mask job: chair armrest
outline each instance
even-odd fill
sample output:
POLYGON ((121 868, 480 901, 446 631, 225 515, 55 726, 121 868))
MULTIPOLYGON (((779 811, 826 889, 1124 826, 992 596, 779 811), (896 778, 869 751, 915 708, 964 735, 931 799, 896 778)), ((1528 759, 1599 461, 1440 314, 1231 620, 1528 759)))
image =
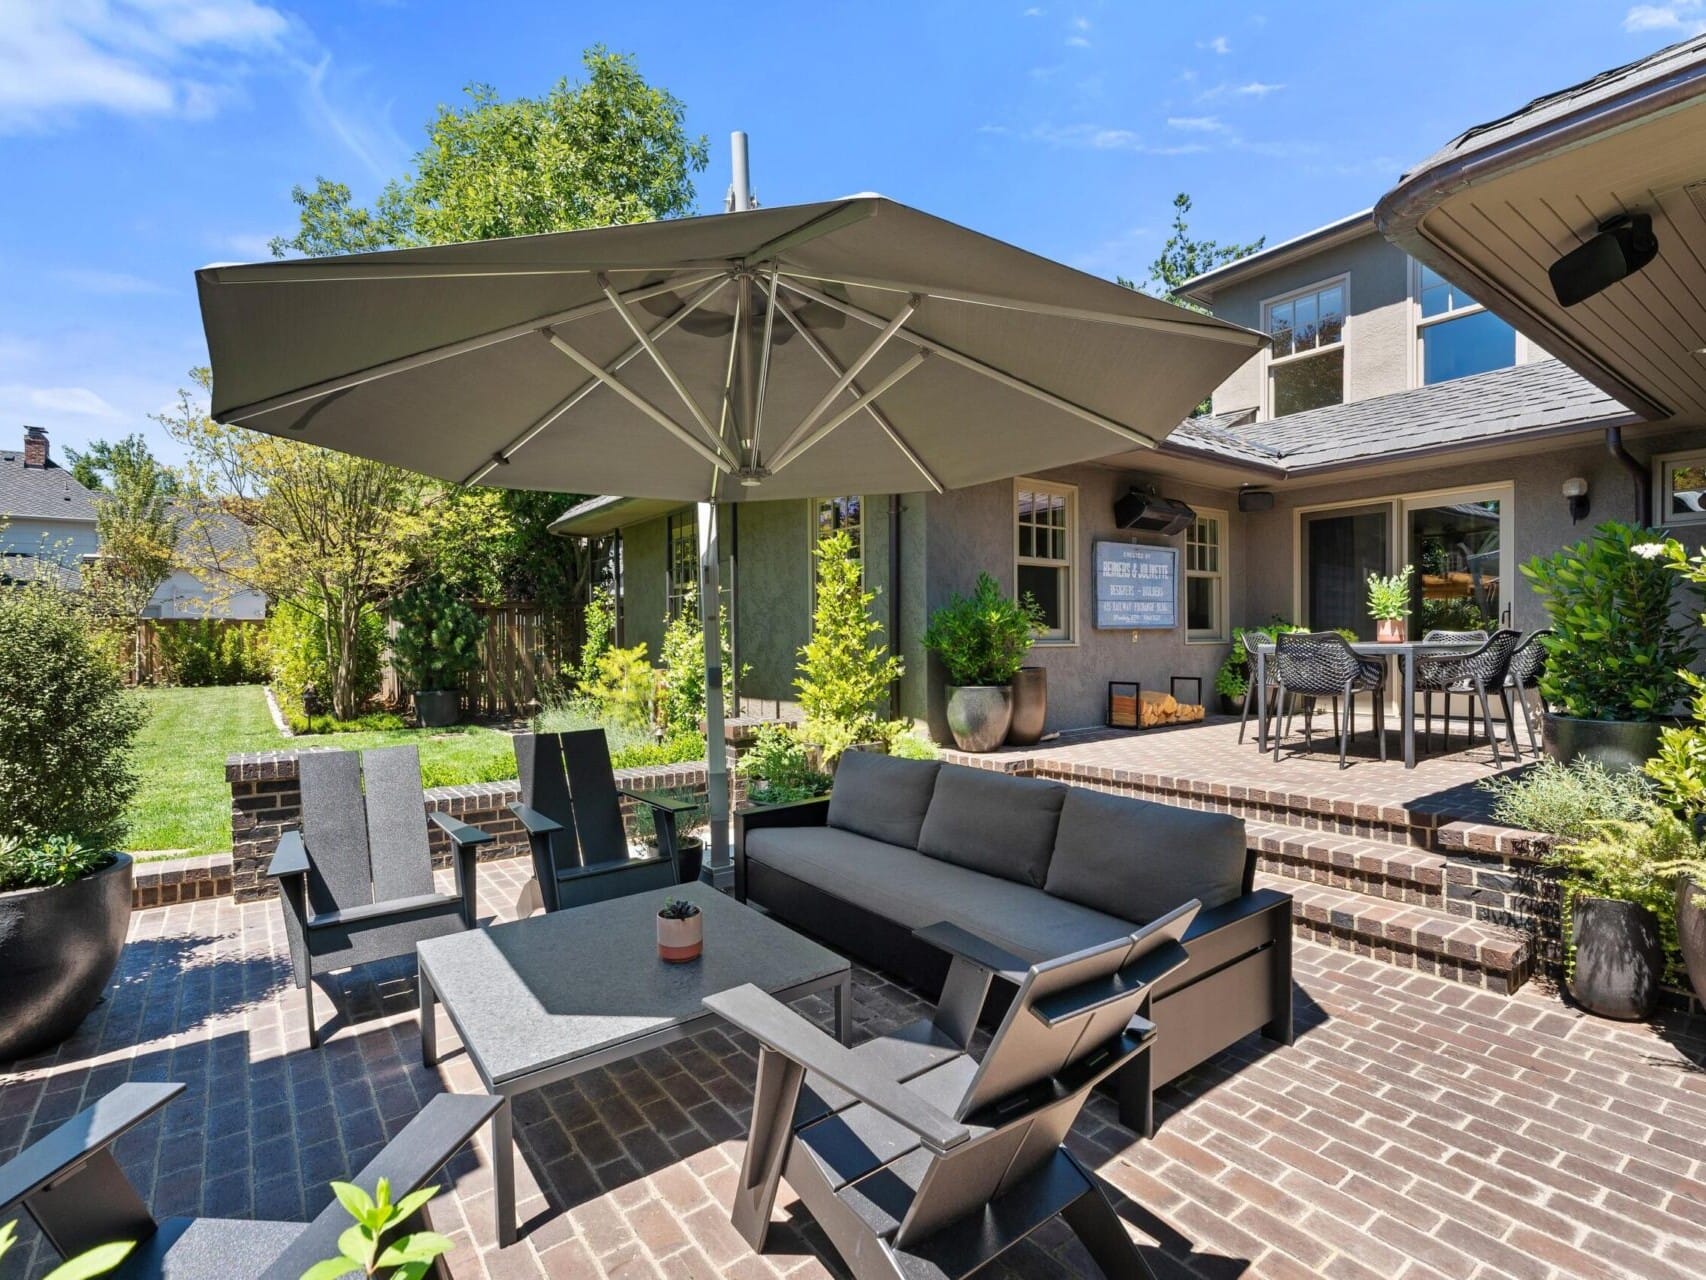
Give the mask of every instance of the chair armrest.
POLYGON ((130 1129, 167 1104, 186 1087, 180 1083, 131 1083, 122 1084, 65 1122, 0 1167, 0 1211, 6 1211, 26 1197, 31 1196, 92 1155, 109 1146, 130 1129))
MULTIPOLYGON (((505 1101, 489 1094, 439 1094, 350 1181, 372 1195, 380 1178, 388 1180, 393 1203, 425 1186, 466 1141, 505 1101)), ((335 1197, 265 1272, 262 1280, 295 1280, 316 1263, 339 1255, 338 1237, 352 1226, 352 1218, 335 1197)))
POLYGON ((526 805, 519 802, 510 802, 507 806, 512 815, 520 821, 530 837, 550 835, 563 830, 562 824, 548 818, 526 805))
POLYGON ((454 844, 466 848, 470 848, 489 843, 493 840, 493 836, 479 828, 461 822, 440 811, 431 811, 429 816, 433 823, 448 835, 454 844))
POLYGON ((297 830, 290 830, 281 834, 268 868, 268 876, 275 879, 290 875, 305 874, 309 871, 309 862, 301 832, 297 830))
POLYGON ((1290 908, 1291 896, 1272 889, 1256 889, 1214 909, 1201 911, 1184 934, 1185 943, 1226 926, 1279 909, 1288 928, 1291 920, 1290 908))
POLYGON ((754 985, 747 984, 704 998, 703 1006, 771 1049, 835 1085, 913 1133, 932 1150, 939 1154, 969 1141, 970 1130, 894 1080, 880 1065, 860 1056, 754 985))
POLYGON ((617 794, 648 806, 655 810, 661 810, 676 814, 692 811, 700 806, 700 802, 693 800, 678 800, 649 793, 639 792, 620 787, 616 787, 617 794))
POLYGON ((1030 962, 959 926, 943 921, 913 930, 913 936, 925 943, 969 962, 986 971, 1016 983, 1023 979, 1030 968, 1030 962))

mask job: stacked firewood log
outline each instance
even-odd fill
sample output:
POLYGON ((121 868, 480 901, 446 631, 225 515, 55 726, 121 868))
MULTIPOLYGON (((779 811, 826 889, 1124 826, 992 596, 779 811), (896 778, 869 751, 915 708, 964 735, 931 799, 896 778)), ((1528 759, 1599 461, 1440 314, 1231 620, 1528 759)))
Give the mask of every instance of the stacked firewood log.
POLYGON ((1204 718, 1205 710, 1201 704, 1181 703, 1170 694, 1144 689, 1139 696, 1138 714, 1140 727, 1145 728, 1199 721, 1204 718))

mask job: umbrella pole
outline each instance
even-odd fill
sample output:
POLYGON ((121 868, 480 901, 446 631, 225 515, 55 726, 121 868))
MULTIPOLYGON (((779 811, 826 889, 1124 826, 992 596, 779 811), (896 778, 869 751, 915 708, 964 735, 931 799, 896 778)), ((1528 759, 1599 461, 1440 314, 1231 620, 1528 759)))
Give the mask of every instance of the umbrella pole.
POLYGON ((707 863, 713 878, 730 867, 729 822, 731 809, 724 724, 724 685, 719 623, 720 581, 717 504, 708 501, 697 505, 697 528, 701 564, 699 600, 704 641, 706 686, 707 797, 710 819, 710 837, 707 863))

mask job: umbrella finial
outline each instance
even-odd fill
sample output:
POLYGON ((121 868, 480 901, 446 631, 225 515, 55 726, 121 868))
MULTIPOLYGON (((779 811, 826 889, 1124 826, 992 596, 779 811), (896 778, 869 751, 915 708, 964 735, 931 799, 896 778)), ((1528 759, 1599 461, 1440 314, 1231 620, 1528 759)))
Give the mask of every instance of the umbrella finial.
POLYGON ((756 206, 750 190, 747 133, 736 130, 731 135, 731 167, 732 179, 726 208, 730 212, 748 211, 756 206))

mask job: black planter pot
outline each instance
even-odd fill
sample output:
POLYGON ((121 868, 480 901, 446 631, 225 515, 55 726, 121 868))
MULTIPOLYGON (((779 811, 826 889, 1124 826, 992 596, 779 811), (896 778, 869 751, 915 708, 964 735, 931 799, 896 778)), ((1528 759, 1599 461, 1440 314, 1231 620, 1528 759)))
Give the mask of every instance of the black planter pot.
POLYGON ((678 869, 679 883, 684 885, 698 883, 703 865, 704 841, 698 836, 682 836, 677 839, 678 869))
POLYGON ((1560 763, 1567 764, 1577 759, 1590 759, 1611 771, 1638 769, 1657 752, 1663 723, 1595 720, 1555 715, 1549 712, 1544 717, 1543 743, 1546 754, 1560 763))
POLYGON ((1043 735, 1047 711, 1047 668, 1032 666, 1021 668, 1012 681, 1012 716, 1006 739, 1008 745, 1025 746, 1036 744, 1043 735))
POLYGON ((1676 914, 1680 947, 1690 982, 1697 998, 1706 1006, 1706 906, 1698 905, 1698 901, 1706 901, 1706 889, 1687 877, 1681 877, 1678 884, 1676 914))
POLYGON ((420 727, 448 727, 456 724, 460 717, 460 693, 456 690, 417 691, 414 698, 417 719, 420 727))
POLYGON ((1649 1018, 1657 1006, 1664 963, 1659 921, 1652 911, 1634 903, 1582 896, 1573 904, 1571 926, 1574 962, 1568 985, 1571 996, 1589 1013, 1624 1021, 1649 1018))
POLYGON ((132 859, 120 853, 111 865, 67 885, 0 893, 0 1056, 0 1062, 30 1057, 47 1051, 71 1035, 98 1002, 122 952, 132 905, 132 859))
POLYGON ((1221 692, 1218 696, 1218 708, 1221 714, 1229 716, 1241 713, 1242 700, 1221 692))

